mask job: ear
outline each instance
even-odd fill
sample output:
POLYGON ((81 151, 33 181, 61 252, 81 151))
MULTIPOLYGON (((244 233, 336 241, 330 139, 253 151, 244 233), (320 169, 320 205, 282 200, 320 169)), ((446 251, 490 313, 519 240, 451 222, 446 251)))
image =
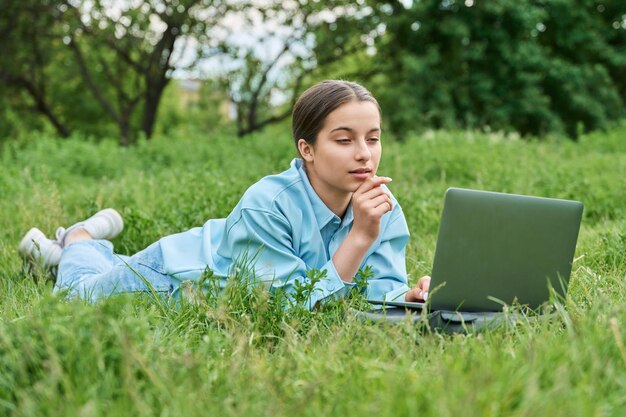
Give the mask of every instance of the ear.
POLYGON ((313 146, 306 141, 307 140, 300 138, 297 144, 298 150, 302 158, 307 162, 312 162, 314 158, 314 151, 313 146))

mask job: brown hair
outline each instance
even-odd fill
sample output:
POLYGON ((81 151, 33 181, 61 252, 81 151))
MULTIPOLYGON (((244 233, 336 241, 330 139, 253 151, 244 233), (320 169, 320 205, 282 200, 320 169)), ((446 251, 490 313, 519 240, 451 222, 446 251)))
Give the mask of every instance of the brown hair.
POLYGON ((297 148, 299 139, 303 139, 309 144, 314 145, 318 134, 321 129, 327 116, 333 111, 342 105, 354 100, 359 101, 368 101, 375 104, 380 114, 381 112, 378 102, 368 90, 362 86, 353 82, 337 80, 326 80, 315 85, 306 90, 299 98, 294 106, 292 114, 292 128, 294 140, 297 148))

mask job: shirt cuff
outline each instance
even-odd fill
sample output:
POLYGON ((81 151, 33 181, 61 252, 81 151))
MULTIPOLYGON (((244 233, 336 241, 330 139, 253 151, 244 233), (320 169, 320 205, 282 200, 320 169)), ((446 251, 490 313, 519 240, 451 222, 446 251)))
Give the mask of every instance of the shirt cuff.
POLYGON ((404 302, 405 300, 405 294, 409 291, 409 287, 405 285, 403 285, 395 289, 384 294, 383 302, 384 301, 397 301, 404 302))
POLYGON ((321 281, 316 284, 316 291, 313 292, 309 298, 307 305, 309 309, 313 309, 319 303, 323 303, 327 300, 339 298, 343 296, 349 292, 349 289, 355 284, 345 282, 341 280, 331 259, 320 269, 326 271, 326 276, 321 281))
POLYGON ((346 294, 350 289, 356 285, 354 282, 348 282, 341 280, 341 279, 337 271, 331 258, 323 268, 327 271, 326 279, 330 280, 329 284, 326 288, 330 291, 329 295, 344 289, 346 294))

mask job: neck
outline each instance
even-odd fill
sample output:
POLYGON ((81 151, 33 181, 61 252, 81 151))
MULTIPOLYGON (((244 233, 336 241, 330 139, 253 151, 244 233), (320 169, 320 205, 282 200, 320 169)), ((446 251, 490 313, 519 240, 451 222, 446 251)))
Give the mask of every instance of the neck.
POLYGON ((326 206, 335 214, 342 219, 346 212, 352 197, 352 193, 339 192, 338 190, 331 190, 315 176, 310 174, 305 167, 305 171, 310 182, 315 192, 326 206))
POLYGON ((321 194, 316 190, 316 192, 320 198, 329 209, 340 218, 343 218, 346 212, 348 207, 351 200, 352 194, 348 194, 347 196, 343 196, 341 199, 337 198, 327 197, 321 194))

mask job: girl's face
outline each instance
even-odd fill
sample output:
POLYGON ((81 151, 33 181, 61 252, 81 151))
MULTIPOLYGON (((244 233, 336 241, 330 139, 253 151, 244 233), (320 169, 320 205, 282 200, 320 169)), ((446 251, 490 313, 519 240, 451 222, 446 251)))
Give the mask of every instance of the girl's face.
POLYGON ((374 103, 367 101, 359 101, 355 100, 342 105, 329 114, 326 118, 314 145, 309 144, 301 138, 298 145, 301 154, 306 163, 308 177, 314 189, 326 204, 347 198, 368 178, 375 175, 379 164, 382 149, 380 140, 381 132, 379 111, 374 103))

